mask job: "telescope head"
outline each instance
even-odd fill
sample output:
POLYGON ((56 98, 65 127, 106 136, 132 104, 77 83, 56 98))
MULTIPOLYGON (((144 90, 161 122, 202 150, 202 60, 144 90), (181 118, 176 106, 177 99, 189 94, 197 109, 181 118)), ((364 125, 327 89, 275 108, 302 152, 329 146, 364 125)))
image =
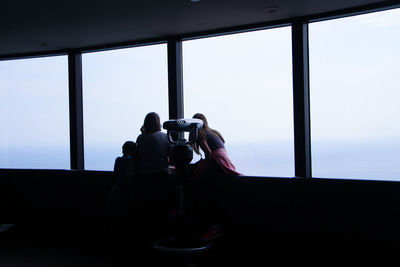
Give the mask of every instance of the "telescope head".
POLYGON ((198 130, 202 128, 203 126, 203 121, 199 119, 195 119, 189 118, 191 119, 177 119, 165 121, 163 124, 163 128, 167 130, 168 138, 171 143, 176 144, 180 143, 189 144, 195 143, 197 140, 198 134, 198 130), (189 136, 191 136, 190 140, 188 142, 184 139, 182 138, 178 138, 178 140, 174 141, 171 134, 178 134, 178 136, 183 136, 184 131, 185 132, 189 132, 189 136))
POLYGON ((199 119, 176 119, 172 120, 169 120, 164 122, 162 127, 168 131, 186 132, 190 132, 194 129, 199 129, 203 127, 203 121, 199 119))

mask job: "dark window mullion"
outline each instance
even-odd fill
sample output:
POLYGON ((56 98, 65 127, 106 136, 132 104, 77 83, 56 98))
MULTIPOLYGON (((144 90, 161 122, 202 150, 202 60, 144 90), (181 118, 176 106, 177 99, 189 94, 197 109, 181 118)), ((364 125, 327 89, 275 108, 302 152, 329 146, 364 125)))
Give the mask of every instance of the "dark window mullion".
POLYGON ((178 40, 168 40, 168 86, 169 90, 168 94, 169 108, 169 118, 174 119, 183 118, 184 114, 183 103, 183 77, 182 70, 183 72, 182 61, 182 41, 178 40))
POLYGON ((70 161, 71 169, 80 170, 84 170, 84 156, 83 133, 83 110, 82 87, 82 53, 69 53, 68 56, 69 84, 69 98, 70 132, 70 161))
POLYGON ((311 149, 310 126, 310 115, 309 92, 309 68, 308 45, 308 22, 296 22, 292 24, 292 46, 293 68, 293 86, 294 108, 294 126, 295 160, 295 177, 306 178, 311 178, 311 149))

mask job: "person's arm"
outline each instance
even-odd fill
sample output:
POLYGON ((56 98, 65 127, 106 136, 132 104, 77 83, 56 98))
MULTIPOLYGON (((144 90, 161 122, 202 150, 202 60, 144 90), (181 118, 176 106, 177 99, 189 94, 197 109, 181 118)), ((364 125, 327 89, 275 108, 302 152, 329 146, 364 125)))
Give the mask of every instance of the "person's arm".
POLYGON ((208 145, 206 141, 202 141, 201 143, 200 141, 200 145, 199 143, 201 149, 204 151, 205 155, 205 157, 206 159, 210 157, 211 153, 211 150, 208 145))
POLYGON ((119 158, 118 156, 115 160, 113 172, 116 173, 117 171, 119 158))
POLYGON ((167 149, 167 159, 169 164, 171 164, 171 157, 173 149, 173 144, 168 141, 168 137, 169 136, 165 135, 165 141, 167 149))
POLYGON ((136 150, 133 159, 134 159, 135 173, 138 177, 140 174, 140 158, 141 150, 140 152, 141 147, 141 143, 142 135, 144 134, 142 134, 138 136, 136 140, 136 150))
POLYGON ((113 174, 114 172, 112 184, 114 185, 120 182, 121 170, 121 157, 117 157, 114 164, 114 169, 113 174))
POLYGON ((211 149, 209 147, 207 143, 206 135, 204 131, 200 131, 199 134, 199 145, 201 149, 202 149, 205 154, 205 157, 206 159, 210 157, 211 153, 211 149))

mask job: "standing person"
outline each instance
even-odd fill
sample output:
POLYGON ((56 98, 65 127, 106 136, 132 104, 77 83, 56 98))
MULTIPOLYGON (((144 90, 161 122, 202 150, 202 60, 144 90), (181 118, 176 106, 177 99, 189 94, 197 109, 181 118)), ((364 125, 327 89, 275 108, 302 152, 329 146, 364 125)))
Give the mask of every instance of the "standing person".
POLYGON ((168 141, 167 134, 162 132, 161 131, 161 126, 159 114, 152 112, 146 115, 143 126, 142 125, 141 130, 142 134, 138 136, 136 143, 137 144, 138 170, 140 175, 153 175, 157 174, 164 175, 169 173, 168 164, 168 160, 171 149, 171 145, 168 141))
POLYGON ((115 177, 114 184, 124 184, 129 183, 132 181, 133 175, 133 166, 132 162, 135 154, 136 148, 136 143, 132 141, 127 141, 123 144, 122 149, 122 157, 117 157, 115 161, 114 168, 114 175, 115 177))
POLYGON ((171 150, 171 145, 168 141, 166 133, 161 132, 160 116, 155 112, 151 112, 146 115, 141 131, 143 133, 139 135, 136 142, 137 146, 137 152, 136 154, 138 178, 135 185, 135 197, 136 203, 141 221, 143 229, 148 229, 147 234, 147 238, 152 238, 151 234, 156 235, 160 232, 165 225, 165 222, 171 210, 171 184, 169 174, 168 161, 171 150))
POLYGON ((123 236, 123 232, 127 230, 127 226, 129 222, 129 218, 131 205, 131 187, 134 177, 134 158, 136 147, 135 141, 126 141, 122 147, 122 157, 117 157, 114 166, 114 174, 112 187, 108 195, 106 202, 106 210, 109 220, 109 237, 112 241, 123 236))

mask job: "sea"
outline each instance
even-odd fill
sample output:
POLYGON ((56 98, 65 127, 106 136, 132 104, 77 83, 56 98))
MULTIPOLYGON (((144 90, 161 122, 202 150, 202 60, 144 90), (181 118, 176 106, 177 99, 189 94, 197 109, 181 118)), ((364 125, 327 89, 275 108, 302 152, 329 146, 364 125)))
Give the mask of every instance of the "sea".
MULTIPOLYGON (((400 181, 400 143, 388 142, 312 142, 312 176, 318 178, 360 179, 377 180, 400 181)), ((264 143, 248 143, 226 144, 226 148, 232 162, 236 167, 237 171, 246 176, 257 176, 265 178, 271 177, 294 178, 294 148, 292 142, 266 142, 264 143)), ((69 149, 67 146, 61 147, 24 147, 0 148, 0 168, 11 169, 70 169, 69 149)), ((116 157, 121 156, 121 145, 102 145, 95 146, 85 146, 85 170, 112 171, 116 157)), ((195 154, 192 163, 198 160, 202 157, 195 154)))

